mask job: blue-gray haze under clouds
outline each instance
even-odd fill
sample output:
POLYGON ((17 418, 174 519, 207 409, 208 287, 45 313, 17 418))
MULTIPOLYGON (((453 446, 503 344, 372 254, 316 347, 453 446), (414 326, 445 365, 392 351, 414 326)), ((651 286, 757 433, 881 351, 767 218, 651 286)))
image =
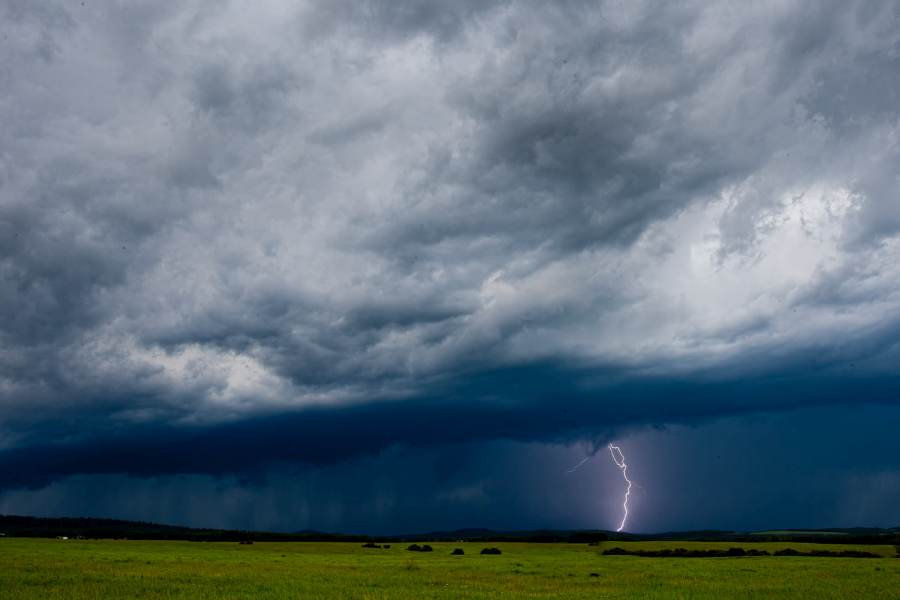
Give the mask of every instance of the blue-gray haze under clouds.
POLYGON ((629 530, 900 525, 900 37, 900 4, 878 0, 729 2, 382 0, 310 2, 43 2, 0 0, 0 513, 110 516, 207 526, 390 532, 481 526, 508 529, 540 527, 614 528, 620 516, 622 477, 604 452, 608 439, 620 442, 637 485, 629 530), (598 448, 602 451, 572 474, 565 471, 598 448))

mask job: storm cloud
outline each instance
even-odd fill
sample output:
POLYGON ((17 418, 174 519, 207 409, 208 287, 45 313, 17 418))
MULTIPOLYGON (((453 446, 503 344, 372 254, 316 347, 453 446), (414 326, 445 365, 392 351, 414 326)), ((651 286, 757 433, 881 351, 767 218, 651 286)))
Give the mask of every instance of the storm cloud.
POLYGON ((269 464, 329 465, 403 446, 490 442, 593 443, 640 428, 820 405, 900 403, 900 112, 900 10, 895 2, 652 3, 648 2, 433 2, 426 0, 302 3, 40 3, 6 0, 0 9, 0 488, 38 487, 74 474, 122 473, 147 477, 179 473, 249 476, 269 464))

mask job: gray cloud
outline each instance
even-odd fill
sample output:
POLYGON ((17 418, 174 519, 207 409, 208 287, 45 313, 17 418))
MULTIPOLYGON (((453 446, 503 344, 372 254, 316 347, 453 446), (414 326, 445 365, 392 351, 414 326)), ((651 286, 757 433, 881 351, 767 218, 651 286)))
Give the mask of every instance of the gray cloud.
POLYGON ((372 38, 381 42, 394 42, 424 36, 440 43, 452 42, 483 17, 502 6, 508 6, 510 2, 493 0, 485 1, 464 0, 452 3, 440 2, 436 0, 414 0, 398 3, 382 0, 367 0, 360 2, 340 0, 334 2, 311 5, 304 11, 300 20, 305 33, 313 35, 326 33, 372 38))
MULTIPOLYGON (((0 128, 0 445, 10 462, 52 442, 85 446, 84 462, 58 468, 37 460, 35 479, 116 469, 89 452, 128 431, 183 432, 323 412, 332 436, 361 405, 376 423, 411 415, 474 423, 465 439, 569 440, 631 427, 820 402, 897 401, 896 359, 900 306, 898 182, 898 12, 893 2, 766 3, 737 8, 696 3, 448 3, 413 1, 231 7, 200 1, 174 7, 142 2, 125 7, 3 4, 0 128), (585 411, 589 424, 547 420, 556 409, 585 411), (768 392, 763 398, 735 389, 748 378, 768 392), (863 397, 848 391, 861 382, 876 382, 863 397)), ((413 431, 391 426, 391 438, 350 446, 356 454, 423 440, 413 431)), ((317 447, 300 445, 286 454, 256 449, 258 460, 319 460, 317 447)), ((182 470, 165 457, 143 472, 182 470)))

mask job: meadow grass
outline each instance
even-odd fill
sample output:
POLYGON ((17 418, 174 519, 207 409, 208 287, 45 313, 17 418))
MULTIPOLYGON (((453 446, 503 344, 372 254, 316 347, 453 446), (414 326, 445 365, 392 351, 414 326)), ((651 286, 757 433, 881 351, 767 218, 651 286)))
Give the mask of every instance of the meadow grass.
POLYGON ((723 598, 900 599, 900 562, 891 546, 876 546, 764 543, 644 542, 628 543, 608 542, 598 547, 570 544, 501 543, 432 543, 434 553, 407 552, 405 544, 393 544, 390 549, 365 549, 354 543, 204 543, 198 542, 57 540, 0 538, 0 600, 116 598, 165 599, 198 598, 282 599, 305 598, 414 599, 427 598, 723 598), (633 549, 745 547, 772 551, 788 547, 805 551, 818 548, 867 550, 885 556, 877 559, 790 557, 694 558, 650 558, 600 555, 602 549, 615 546, 633 549), (496 546, 504 552, 498 556, 479 555, 481 547, 496 546), (450 556, 452 548, 464 548, 465 556, 450 556))

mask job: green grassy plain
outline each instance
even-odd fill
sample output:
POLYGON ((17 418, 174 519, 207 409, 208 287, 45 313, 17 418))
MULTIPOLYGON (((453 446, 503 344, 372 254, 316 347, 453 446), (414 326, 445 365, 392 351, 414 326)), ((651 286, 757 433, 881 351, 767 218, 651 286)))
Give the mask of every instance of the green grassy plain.
POLYGON ((405 544, 394 544, 390 550, 366 549, 355 543, 259 543, 253 544, 150 541, 97 541, 0 538, 0 600, 126 598, 157 599, 199 598, 282 599, 308 598, 411 599, 438 598, 711 598, 900 599, 900 562, 891 546, 868 546, 766 543, 642 542, 609 542, 599 547, 569 544, 502 543, 432 543, 434 553, 407 552, 405 544), (877 559, 786 557, 694 558, 646 558, 631 556, 600 556, 601 549, 614 546, 629 548, 726 548, 733 546, 774 550, 789 547, 804 551, 817 548, 867 550, 885 556, 877 559), (484 557, 477 552, 485 546, 499 546, 504 554, 484 557), (449 556, 454 547, 465 548, 465 556, 449 556))

